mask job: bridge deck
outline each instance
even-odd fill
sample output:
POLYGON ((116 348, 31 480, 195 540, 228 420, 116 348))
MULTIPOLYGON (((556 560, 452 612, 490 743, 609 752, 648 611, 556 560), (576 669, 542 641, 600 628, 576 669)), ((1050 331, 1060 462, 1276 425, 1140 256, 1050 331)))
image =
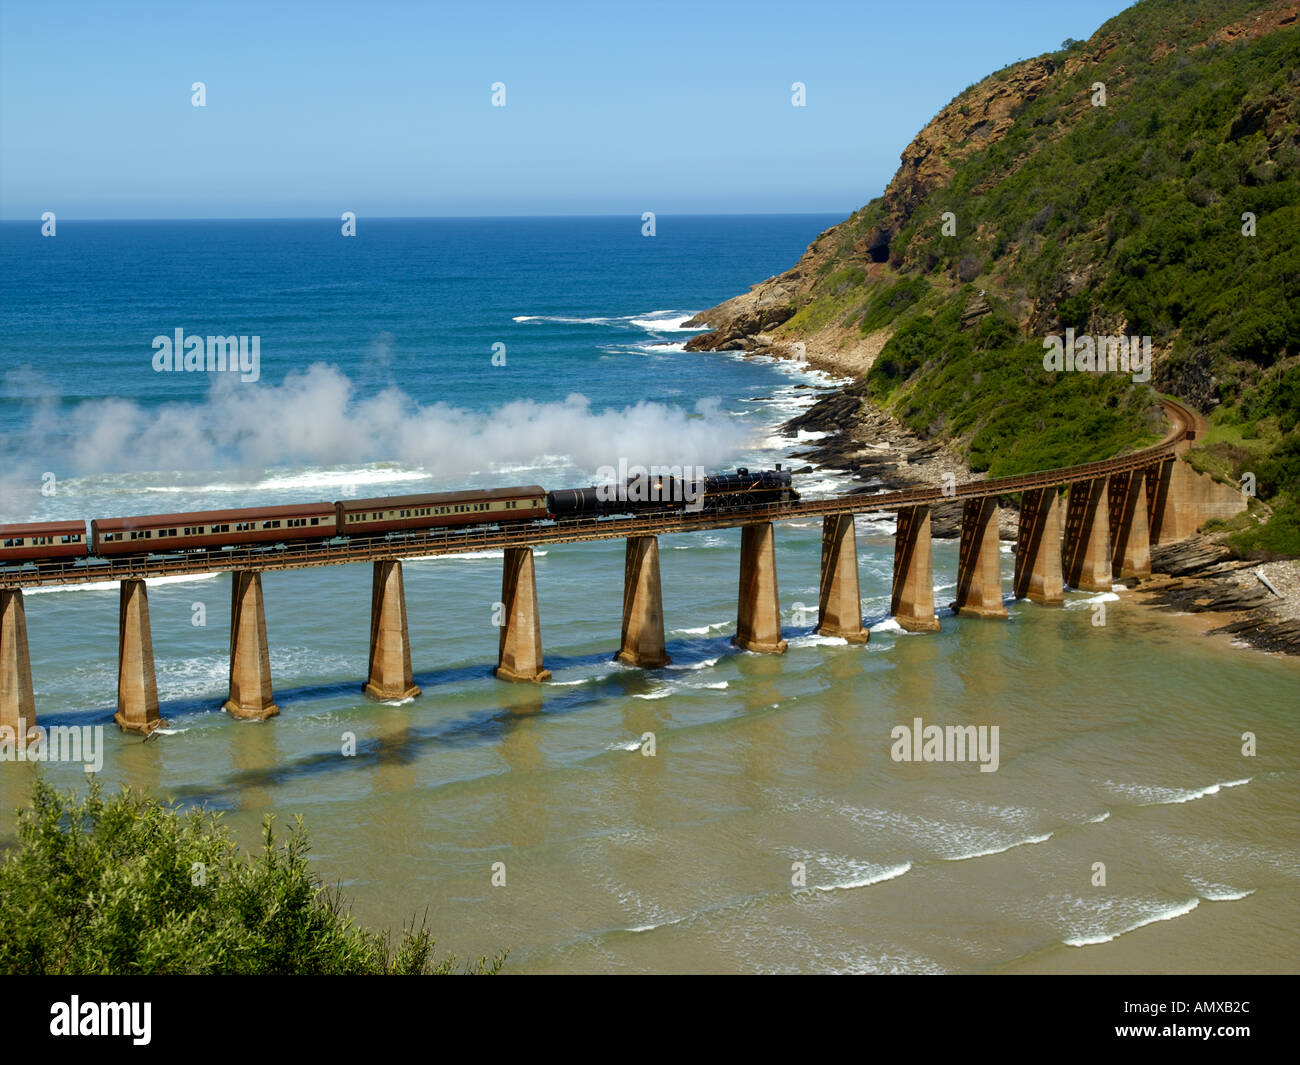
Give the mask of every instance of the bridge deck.
POLYGON ((1011 494, 1025 489, 1068 485, 1111 474, 1145 468, 1174 457, 1177 443, 1202 426, 1197 416, 1177 402, 1161 400, 1175 427, 1159 444, 1116 458, 1043 472, 956 484, 950 492, 927 487, 875 494, 857 493, 828 498, 726 511, 654 514, 627 518, 578 518, 540 525, 463 533, 441 532, 425 536, 353 539, 347 543, 288 545, 282 549, 219 550, 172 557, 72 560, 26 569, 15 568, 0 572, 0 587, 9 588, 72 584, 219 571, 297 569, 377 560, 421 558, 496 549, 616 539, 640 535, 662 535, 732 527, 749 523, 892 510, 915 505, 1011 494))

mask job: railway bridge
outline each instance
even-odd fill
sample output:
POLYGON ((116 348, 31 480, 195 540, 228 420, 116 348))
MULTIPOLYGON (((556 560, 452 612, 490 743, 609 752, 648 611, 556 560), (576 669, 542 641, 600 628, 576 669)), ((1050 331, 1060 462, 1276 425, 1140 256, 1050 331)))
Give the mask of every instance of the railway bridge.
POLYGON ((1203 419, 1179 403, 1163 400, 1172 428, 1157 445, 1108 460, 1018 476, 876 494, 855 494, 717 512, 678 512, 622 518, 575 518, 521 528, 446 531, 404 538, 355 538, 346 544, 306 544, 280 550, 246 549, 197 552, 178 557, 95 559, 0 572, 0 729, 36 724, 36 713, 23 595, 25 587, 120 581, 117 722, 123 730, 147 734, 161 724, 145 583, 150 576, 231 571, 229 691, 223 708, 235 717, 263 720, 278 713, 273 694, 261 575, 265 571, 372 562, 373 572, 367 695, 383 700, 419 695, 413 679, 401 560, 503 548, 502 619, 496 676, 507 681, 540 682, 551 676, 544 667, 533 551, 538 545, 626 539, 620 662, 650 669, 667 664, 658 549, 659 535, 741 526, 736 646, 757 653, 783 653, 773 524, 786 519, 823 518, 818 632, 862 644, 869 638, 861 617, 854 514, 884 511, 897 512, 890 614, 909 632, 936 632, 940 626, 934 609, 930 508, 937 503, 963 501, 955 611, 959 617, 1005 618, 998 549, 997 500, 1018 494, 1021 511, 1013 580, 1013 595, 1046 605, 1063 604, 1065 587, 1108 591, 1114 578, 1149 576, 1151 545, 1191 536, 1204 521, 1244 510, 1241 494, 1194 471, 1179 457, 1206 427, 1203 419))

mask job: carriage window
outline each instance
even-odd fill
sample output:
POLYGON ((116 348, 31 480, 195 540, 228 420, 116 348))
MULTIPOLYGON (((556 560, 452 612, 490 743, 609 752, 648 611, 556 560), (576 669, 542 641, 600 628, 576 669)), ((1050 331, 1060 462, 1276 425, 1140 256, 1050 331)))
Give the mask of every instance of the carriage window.
POLYGON ((311 526, 315 526, 319 524, 319 518, 314 517, 310 519, 311 526))

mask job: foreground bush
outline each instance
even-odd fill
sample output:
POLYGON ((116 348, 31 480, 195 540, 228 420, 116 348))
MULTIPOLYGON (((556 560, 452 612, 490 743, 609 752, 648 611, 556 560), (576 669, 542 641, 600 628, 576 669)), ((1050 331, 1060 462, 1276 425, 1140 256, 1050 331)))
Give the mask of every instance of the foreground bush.
POLYGON ((395 950, 387 937, 354 925, 337 890, 325 888, 307 865, 308 840, 299 818, 287 839, 277 845, 270 816, 264 823, 264 844, 259 855, 242 855, 217 814, 204 811, 185 812, 129 789, 107 800, 96 782, 82 798, 36 781, 31 808, 19 812, 19 844, 0 861, 0 972, 14 974, 238 973, 251 974, 365 974, 496 973, 505 955, 459 968, 453 955, 436 962, 432 937, 422 922, 405 930, 395 950))

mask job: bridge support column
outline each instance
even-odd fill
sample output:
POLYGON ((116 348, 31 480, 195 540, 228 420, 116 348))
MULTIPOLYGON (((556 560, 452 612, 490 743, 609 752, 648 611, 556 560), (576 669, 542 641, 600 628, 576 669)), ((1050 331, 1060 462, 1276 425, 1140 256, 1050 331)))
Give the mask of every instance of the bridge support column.
POLYGON ((995 497, 967 499, 963 504, 958 574, 957 598, 951 607, 958 616, 1005 619, 1008 615, 1001 596, 1001 578, 998 531, 998 509, 995 497))
POLYGON ((0 589, 0 728, 11 728, 13 742, 19 742, 19 731, 25 732, 36 724, 33 685, 22 588, 0 589))
POLYGON ((166 723, 160 716, 146 587, 144 579, 125 579, 120 582, 119 619, 119 651, 117 709, 114 719, 123 731, 147 735, 166 723))
POLYGON ((1109 591, 1112 586, 1109 526, 1109 511, 1107 482, 1105 476, 1088 481, 1075 483, 1070 487, 1062 560, 1066 583, 1080 591, 1109 591))
POLYGON ((550 679, 551 673, 543 667, 538 598, 536 588, 533 551, 531 547, 505 548, 501 602, 504 608, 499 640, 499 662, 494 675, 501 679, 520 682, 543 682, 550 679))
POLYGON ((861 606, 854 518, 852 514, 829 514, 824 517, 823 526, 817 634, 843 638, 852 644, 866 643, 870 635, 861 624, 861 606))
POLYGON ((657 536, 635 536, 626 539, 624 595, 620 650, 615 657, 617 661, 643 668, 657 668, 667 665, 670 659, 666 651, 662 605, 662 593, 657 536))
POLYGON ((912 632, 937 632, 940 627, 934 608, 930 508, 924 505, 903 508, 898 511, 891 602, 891 613, 902 628, 912 632))
POLYGON ((757 653, 784 653, 788 647, 780 632, 780 609, 774 546, 774 530, 771 521, 742 525, 742 531, 738 605, 737 633, 732 642, 735 646, 757 653))
POLYGON ((1114 474, 1109 481, 1109 521, 1112 531, 1112 576, 1125 578, 1146 578, 1151 576, 1149 529, 1145 471, 1138 470, 1130 473, 1114 474))
POLYGON ((420 688, 413 682, 408 623, 405 603, 402 564, 396 560, 376 560, 373 566, 368 682, 363 687, 363 693, 378 700, 400 700, 420 695, 420 688))
POLYGON ((261 721, 280 712, 273 699, 261 577, 260 571, 232 571, 232 588, 229 697, 222 708, 234 717, 261 721))
POLYGON ((1063 595, 1060 498, 1057 487, 1023 490, 1021 500, 1014 580, 1014 593, 1017 598, 1025 598, 1044 605, 1063 605, 1063 595))

